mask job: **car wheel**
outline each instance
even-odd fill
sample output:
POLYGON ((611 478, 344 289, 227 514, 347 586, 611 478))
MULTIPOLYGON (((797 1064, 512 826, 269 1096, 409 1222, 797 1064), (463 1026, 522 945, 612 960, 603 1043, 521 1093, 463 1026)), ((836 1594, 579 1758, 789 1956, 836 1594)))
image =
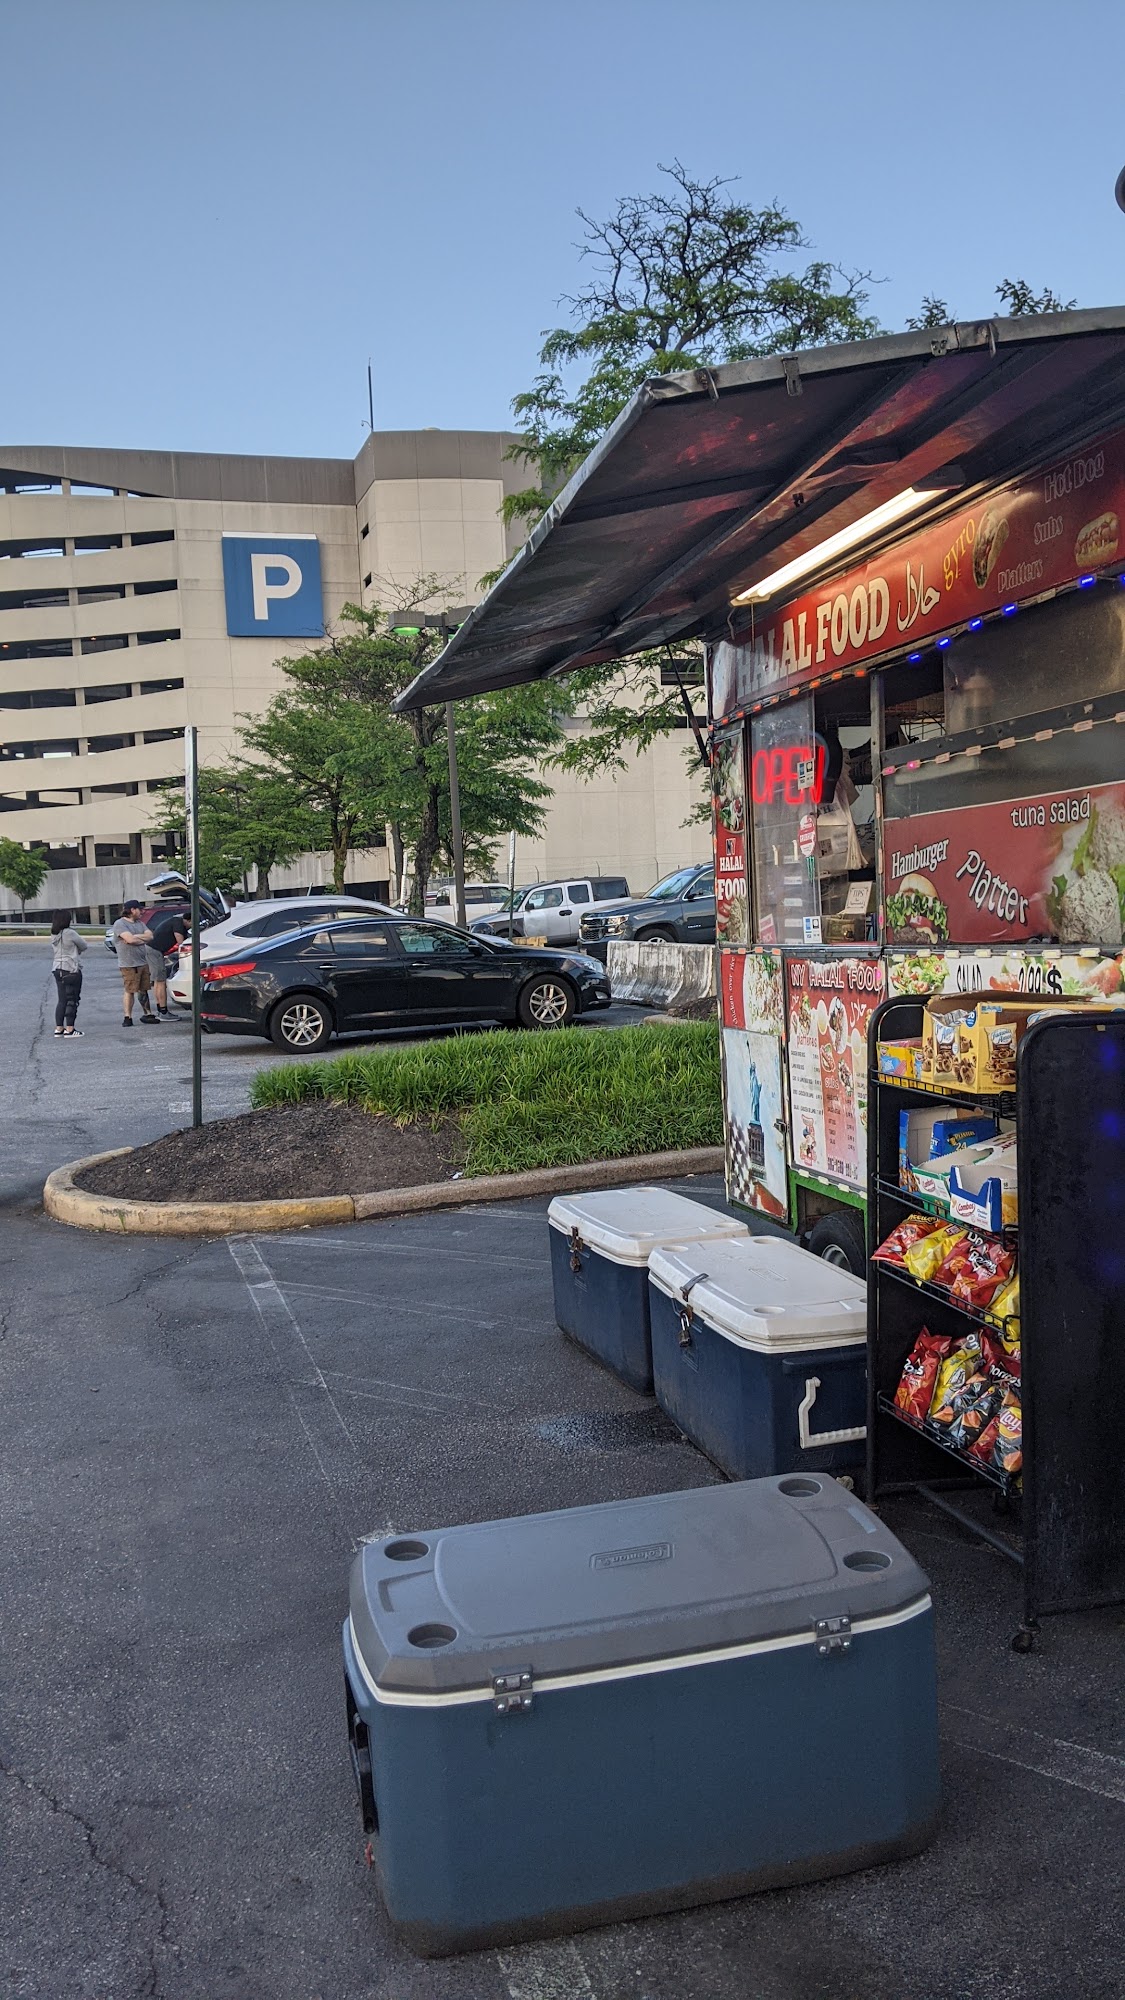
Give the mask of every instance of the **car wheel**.
POLYGON ((519 995, 517 1010, 521 1025, 530 1029, 558 1028, 568 1024, 575 1014, 575 994, 569 983, 557 975, 543 975, 528 982, 519 995))
POLYGON ((830 1264, 848 1271, 861 1278, 866 1276, 867 1268, 866 1246, 863 1226, 858 1217, 848 1210, 840 1210, 820 1217, 811 1227, 805 1240, 805 1247, 812 1253, 830 1264))
POLYGON ((658 925, 647 928, 637 933, 636 942, 660 941, 675 942, 676 938, 674 930, 667 926, 658 925))
POLYGON ((277 1004, 270 1018, 270 1035, 275 1044, 286 1051, 306 1053, 317 1051, 326 1045, 333 1033, 333 1023, 326 1007, 311 995, 298 994, 277 1004))

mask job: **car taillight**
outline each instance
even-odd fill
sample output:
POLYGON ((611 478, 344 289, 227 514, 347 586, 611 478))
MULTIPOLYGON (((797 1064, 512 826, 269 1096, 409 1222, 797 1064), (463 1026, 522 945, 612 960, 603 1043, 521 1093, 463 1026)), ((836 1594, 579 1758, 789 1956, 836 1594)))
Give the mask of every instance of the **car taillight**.
POLYGON ((254 969, 256 961, 250 960, 213 964, 202 969, 202 976, 205 984, 211 984, 247 973, 254 969))

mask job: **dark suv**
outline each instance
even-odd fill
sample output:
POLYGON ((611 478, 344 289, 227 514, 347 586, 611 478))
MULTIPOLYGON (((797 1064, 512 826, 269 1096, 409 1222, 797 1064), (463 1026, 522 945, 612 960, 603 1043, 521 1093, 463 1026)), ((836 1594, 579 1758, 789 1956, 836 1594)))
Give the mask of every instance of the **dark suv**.
POLYGON ((643 896, 623 898, 601 906, 597 911, 582 916, 579 934, 579 947, 604 960, 610 939, 679 941, 684 943, 713 944, 716 938, 713 864, 707 863, 673 871, 643 896))

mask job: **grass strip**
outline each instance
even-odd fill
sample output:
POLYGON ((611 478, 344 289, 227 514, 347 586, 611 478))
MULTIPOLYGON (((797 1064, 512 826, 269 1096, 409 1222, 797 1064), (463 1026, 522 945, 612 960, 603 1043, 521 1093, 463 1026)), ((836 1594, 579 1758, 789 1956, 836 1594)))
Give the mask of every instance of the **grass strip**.
POLYGON ((285 1064, 257 1073, 250 1100, 256 1109, 327 1100, 386 1114, 403 1123, 435 1117, 456 1117, 465 1134, 467 1173, 486 1174, 721 1143, 722 1129, 718 1025, 709 1021, 647 1025, 602 1031, 574 1028, 552 1032, 498 1031, 455 1035, 427 1043, 369 1049, 305 1064, 285 1064))

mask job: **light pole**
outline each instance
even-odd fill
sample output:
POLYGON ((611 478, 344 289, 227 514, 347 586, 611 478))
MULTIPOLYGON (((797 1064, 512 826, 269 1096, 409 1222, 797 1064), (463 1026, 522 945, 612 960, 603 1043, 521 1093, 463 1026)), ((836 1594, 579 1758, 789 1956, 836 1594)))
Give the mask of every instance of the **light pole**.
POLYGON ((460 811, 459 778, 454 719, 453 701, 446 701, 447 750, 449 771, 451 818, 451 834, 454 870, 456 925, 463 930, 467 927, 465 899, 465 878, 463 842, 460 811))
POLYGON ((1125 212, 1125 167, 1123 167, 1117 178, 1115 186, 1115 197, 1118 207, 1125 212))

